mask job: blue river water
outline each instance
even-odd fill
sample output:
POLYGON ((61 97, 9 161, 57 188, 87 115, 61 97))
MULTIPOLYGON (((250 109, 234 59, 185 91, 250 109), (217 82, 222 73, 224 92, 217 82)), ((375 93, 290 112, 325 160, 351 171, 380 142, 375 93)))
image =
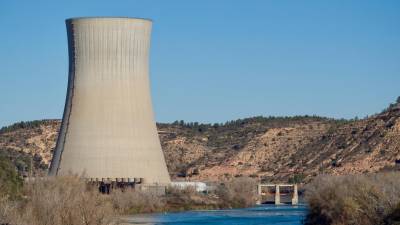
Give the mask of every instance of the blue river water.
POLYGON ((152 224, 157 225, 216 225, 268 225, 272 224, 277 225, 300 225, 307 211, 307 207, 304 205, 295 206, 287 205, 274 206, 276 205, 263 205, 252 208, 225 210, 215 210, 193 211, 170 213, 161 213, 155 214, 137 215, 125 218, 126 224, 133 224, 148 225, 152 224))

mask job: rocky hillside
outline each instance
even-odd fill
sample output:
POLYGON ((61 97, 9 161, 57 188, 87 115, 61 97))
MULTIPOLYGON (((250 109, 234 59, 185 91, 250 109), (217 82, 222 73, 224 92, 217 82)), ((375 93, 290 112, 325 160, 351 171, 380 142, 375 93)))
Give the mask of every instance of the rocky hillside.
MULTIPOLYGON (((400 104, 392 104, 388 109, 381 113, 362 120, 336 120, 313 116, 279 117, 256 117, 226 122, 225 124, 209 124, 187 123, 183 121, 177 121, 171 124, 158 124, 159 134, 170 174, 175 179, 206 180, 218 180, 241 176, 249 176, 270 181, 307 181, 316 175, 324 173, 337 174, 348 174, 374 172, 384 170, 396 170, 396 160, 400 159, 400 104)), ((0 129, 0 154, 10 157, 22 175, 35 174, 44 174, 51 160, 52 153, 60 124, 60 120, 44 120, 18 123, 0 129)))

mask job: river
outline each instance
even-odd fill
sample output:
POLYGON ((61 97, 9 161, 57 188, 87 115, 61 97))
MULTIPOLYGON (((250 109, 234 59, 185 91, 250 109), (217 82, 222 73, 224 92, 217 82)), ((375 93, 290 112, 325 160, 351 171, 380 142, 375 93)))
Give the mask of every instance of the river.
POLYGON ((125 224, 156 225, 165 225, 169 224, 178 225, 258 225, 268 225, 272 224, 277 225, 300 225, 307 211, 306 205, 293 206, 289 205, 274 206, 276 205, 262 205, 253 208, 222 210, 186 211, 188 212, 166 213, 136 215, 124 218, 125 224))

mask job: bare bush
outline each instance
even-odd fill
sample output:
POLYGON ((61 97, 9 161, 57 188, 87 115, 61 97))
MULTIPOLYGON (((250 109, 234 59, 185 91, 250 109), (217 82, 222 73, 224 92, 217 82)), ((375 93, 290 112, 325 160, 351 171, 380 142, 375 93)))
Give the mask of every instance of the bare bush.
POLYGON ((256 180, 249 178, 243 177, 239 177, 241 178, 236 178, 229 182, 224 183, 224 184, 219 186, 216 193, 221 200, 221 204, 220 202, 222 208, 231 208, 246 207, 254 205, 258 198, 257 191, 257 184, 256 180))
POLYGON ((176 187, 169 187, 167 190, 166 201, 167 205, 166 206, 166 210, 171 211, 193 210, 200 209, 214 209, 219 208, 218 199, 211 195, 207 195, 203 193, 200 193, 196 191, 195 187, 178 188, 176 187))
POLYGON ((8 206, 9 213, 7 217, 7 223, 14 225, 102 225, 115 224, 116 221, 114 217, 115 213, 111 204, 107 199, 107 197, 100 194, 95 190, 87 186, 85 182, 76 176, 60 177, 44 179, 38 179, 25 185, 23 194, 27 197, 25 200, 9 202, 0 208, 7 210, 8 206))
POLYGON ((307 225, 312 225, 316 224, 323 225, 374 225, 385 224, 384 219, 393 212, 400 202, 400 174, 396 173, 381 173, 383 174, 365 175, 339 176, 322 176, 317 178, 310 184, 306 188, 306 199, 310 206, 310 210, 304 222, 307 225))
POLYGON ((137 213, 146 213, 162 211, 165 206, 165 202, 164 198, 156 195, 156 193, 150 192, 131 189, 127 189, 125 190, 114 190, 109 197, 114 209, 116 209, 118 213, 122 214, 137 213))

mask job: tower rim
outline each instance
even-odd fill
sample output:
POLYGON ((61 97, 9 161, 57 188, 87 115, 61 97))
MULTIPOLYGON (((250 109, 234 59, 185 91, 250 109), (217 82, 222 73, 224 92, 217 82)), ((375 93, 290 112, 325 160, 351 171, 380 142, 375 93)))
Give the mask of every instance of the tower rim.
POLYGON ((95 16, 91 17, 76 17, 68 18, 64 21, 69 22, 75 21, 90 20, 111 20, 115 19, 128 20, 135 20, 144 21, 153 22, 153 20, 148 18, 135 17, 131 17, 117 16, 118 17, 112 16, 95 16))

